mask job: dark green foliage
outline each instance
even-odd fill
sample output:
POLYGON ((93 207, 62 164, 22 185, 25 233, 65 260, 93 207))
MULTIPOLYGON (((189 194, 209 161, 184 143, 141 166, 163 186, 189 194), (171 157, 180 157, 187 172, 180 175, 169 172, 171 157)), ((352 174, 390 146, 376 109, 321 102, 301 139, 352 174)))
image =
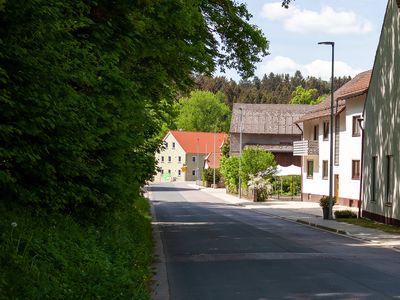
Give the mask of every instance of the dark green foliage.
MULTIPOLYGON (((210 91, 214 93, 221 92, 225 93, 225 101, 231 108, 234 103, 280 103, 285 104, 289 103, 295 90, 299 86, 307 90, 314 89, 316 90, 312 97, 313 100, 330 93, 330 83, 319 78, 311 77, 304 78, 298 70, 293 76, 286 74, 276 74, 272 73, 264 75, 262 79, 255 77, 251 80, 242 80, 238 83, 232 80, 228 80, 224 77, 219 77, 195 76, 196 88, 210 91)), ((352 78, 345 76, 343 77, 335 77, 334 86, 335 91, 352 78)))
POLYGON ((218 64, 236 68, 245 76, 251 75, 260 54, 266 54, 267 42, 259 30, 246 22, 250 16, 244 6, 228 1, 106 1, 17 0, 6 1, 0 12, 0 190, 3 202, 15 201, 36 209, 62 211, 87 217, 122 206, 138 193, 139 187, 152 177, 155 169, 154 153, 159 147, 159 136, 164 124, 169 122, 176 89, 184 90, 191 85, 193 72, 210 74, 218 64), (219 53, 217 34, 224 45, 224 53, 219 53))
POLYGON ((0 237, 0 299, 150 299, 148 287, 151 274, 152 248, 152 241, 150 220, 148 214, 148 202, 143 198, 135 200, 135 206, 129 205, 107 215, 103 224, 97 225, 83 226, 73 218, 56 213, 43 217, 33 214, 19 206, 5 209, 4 205, 0 203, 0 229, 2 233, 0 237))
POLYGON ((231 113, 229 107, 225 104, 223 99, 224 97, 222 93, 214 94, 208 91, 198 91, 192 91, 189 98, 181 98, 179 102, 180 105, 179 110, 179 115, 177 116, 176 125, 179 129, 186 131, 207 132, 212 132, 216 130, 218 132, 229 132, 230 120, 231 113))
MULTIPOLYGON (((210 168, 203 170, 202 179, 207 182, 209 183, 213 183, 214 177, 214 169, 210 168)), ((220 182, 221 178, 221 174, 219 168, 215 169, 215 183, 217 184, 220 182)))
POLYGON ((335 218, 357 218, 356 212, 355 214, 353 211, 349 210, 339 210, 341 211, 336 211, 334 212, 335 218))
POLYGON ((270 178, 276 169, 276 163, 274 155, 271 152, 258 147, 254 148, 247 148, 242 151, 240 173, 243 187, 247 188, 250 175, 257 176, 260 172, 265 173, 262 177, 270 178))
POLYGON ((224 142, 224 143, 221 148, 221 155, 224 157, 229 157, 230 155, 230 140, 229 135, 228 137, 224 142))

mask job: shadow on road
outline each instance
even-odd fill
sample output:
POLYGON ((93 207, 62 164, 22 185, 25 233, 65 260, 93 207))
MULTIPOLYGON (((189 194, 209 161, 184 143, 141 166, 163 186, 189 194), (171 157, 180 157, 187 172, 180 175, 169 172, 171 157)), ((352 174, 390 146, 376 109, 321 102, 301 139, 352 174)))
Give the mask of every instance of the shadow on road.
POLYGON ((178 187, 177 186, 175 187, 155 186, 149 186, 148 189, 149 191, 158 192, 171 192, 188 191, 195 191, 199 189, 190 188, 178 187))

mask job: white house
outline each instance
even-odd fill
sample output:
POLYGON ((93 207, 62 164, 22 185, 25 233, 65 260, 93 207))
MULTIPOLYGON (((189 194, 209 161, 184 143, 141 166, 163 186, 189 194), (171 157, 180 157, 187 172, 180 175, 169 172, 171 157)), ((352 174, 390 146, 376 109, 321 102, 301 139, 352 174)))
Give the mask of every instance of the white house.
MULTIPOLYGON (((344 85, 334 93, 334 123, 333 182, 333 192, 337 203, 349 206, 355 206, 359 204, 361 153, 361 130, 358 120, 362 113, 372 71, 367 71, 359 74, 353 79, 344 85)), ((324 195, 329 195, 330 124, 330 95, 323 102, 315 106, 315 108, 296 122, 303 124, 303 136, 302 141, 294 142, 294 155, 302 157, 302 199, 316 202, 324 195)))
POLYGON ((373 67, 371 81, 364 113, 365 124, 364 137, 363 182, 363 193, 362 216, 386 223, 400 225, 400 0, 389 0, 373 67))
POLYGON ((220 149, 227 137, 225 133, 193 132, 185 131, 169 131, 163 139, 164 148, 160 152, 155 155, 158 162, 158 171, 154 178, 154 181, 190 181, 201 180, 204 163, 206 157, 210 157, 210 153, 213 153, 215 141, 216 157, 217 162, 207 163, 213 167, 219 167, 220 149))

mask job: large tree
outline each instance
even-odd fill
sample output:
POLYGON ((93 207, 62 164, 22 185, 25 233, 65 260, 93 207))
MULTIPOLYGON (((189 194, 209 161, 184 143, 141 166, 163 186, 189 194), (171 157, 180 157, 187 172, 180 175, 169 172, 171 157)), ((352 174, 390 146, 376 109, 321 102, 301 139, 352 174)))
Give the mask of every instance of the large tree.
POLYGON ((138 192, 139 186, 152 177, 155 166, 154 153, 159 146, 158 134, 171 109, 176 90, 181 90, 191 86, 193 73, 210 74, 219 66, 236 68, 244 77, 253 75, 255 61, 267 53, 268 42, 258 28, 248 23, 250 16, 245 6, 230 0, 145 1, 137 0, 80 0, 72 1, 52 0, 0 0, 0 187, 1 201, 24 203, 39 208, 53 208, 70 212, 78 211, 84 213, 110 208, 119 202, 128 201, 138 192))
POLYGON ((229 107, 223 102, 223 96, 222 92, 217 95, 207 91, 200 91, 198 90, 191 93, 189 98, 182 98, 180 101, 180 108, 176 123, 177 128, 188 131, 192 131, 211 132, 215 130, 218 132, 228 132, 230 124, 230 115, 231 115, 229 107))

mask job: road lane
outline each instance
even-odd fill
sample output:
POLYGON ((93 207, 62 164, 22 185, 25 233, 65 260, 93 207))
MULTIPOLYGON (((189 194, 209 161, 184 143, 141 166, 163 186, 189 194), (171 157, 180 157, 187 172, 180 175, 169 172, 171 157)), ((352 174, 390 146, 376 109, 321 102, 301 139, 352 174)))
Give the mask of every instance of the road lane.
POLYGON ((400 254, 390 250, 371 247, 364 243, 342 236, 318 230, 272 216, 268 216, 236 206, 228 205, 218 199, 182 184, 156 184, 150 187, 152 200, 164 247, 170 295, 170 299, 337 299, 391 299, 400 297, 400 254))

